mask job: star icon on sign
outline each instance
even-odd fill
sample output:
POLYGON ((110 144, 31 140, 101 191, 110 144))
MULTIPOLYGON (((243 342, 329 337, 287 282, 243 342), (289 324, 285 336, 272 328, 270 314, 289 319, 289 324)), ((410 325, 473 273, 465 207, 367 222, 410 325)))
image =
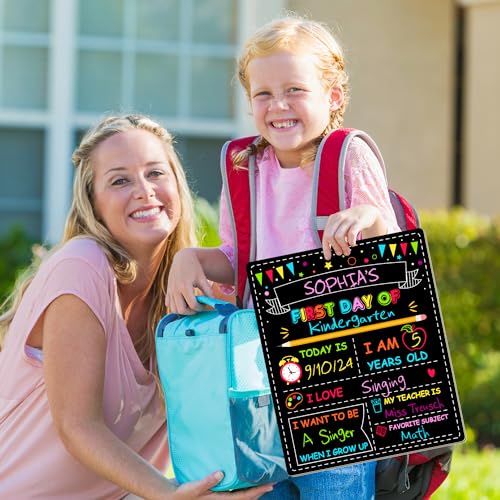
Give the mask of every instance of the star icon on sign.
POLYGON ((331 262, 327 261, 329 262, 326 262, 324 266, 325 268, 325 269, 329 270, 332 269, 333 266, 331 262))

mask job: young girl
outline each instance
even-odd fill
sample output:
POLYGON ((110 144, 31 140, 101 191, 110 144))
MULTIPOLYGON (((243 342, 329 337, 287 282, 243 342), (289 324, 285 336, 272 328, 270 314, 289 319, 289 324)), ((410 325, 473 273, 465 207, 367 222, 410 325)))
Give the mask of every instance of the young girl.
MULTIPOLYGON (((295 252, 310 250, 316 247, 311 226, 312 167, 319 143, 324 136, 341 125, 349 95, 342 51, 330 32, 320 23, 293 17, 287 17, 265 25, 248 41, 238 62, 238 77, 247 94, 257 130, 260 135, 257 145, 243 151, 233 159, 235 164, 244 168, 250 154, 256 155, 256 259, 264 259, 295 252)), ((377 159, 363 140, 354 139, 347 151, 345 182, 346 209, 329 216, 324 232, 322 243, 325 259, 330 260, 333 253, 348 256, 358 237, 371 237, 399 231, 388 195, 386 181, 377 159)), ((223 194, 221 199, 220 232, 223 244, 220 248, 182 249, 174 258, 168 284, 166 301, 171 310, 188 315, 199 309, 195 298, 194 287, 211 296, 209 280, 224 283, 234 283, 234 249, 226 199, 223 194)), ((335 498, 363 500, 374 497, 375 462, 370 462, 292 478, 278 484, 264 498, 324 500, 335 498)))

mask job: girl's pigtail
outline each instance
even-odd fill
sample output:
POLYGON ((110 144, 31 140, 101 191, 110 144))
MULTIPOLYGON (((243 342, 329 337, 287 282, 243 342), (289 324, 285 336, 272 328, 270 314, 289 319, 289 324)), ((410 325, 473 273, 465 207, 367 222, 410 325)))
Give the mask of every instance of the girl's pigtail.
POLYGON ((317 138, 312 141, 310 146, 303 154, 302 159, 300 165, 303 167, 309 164, 314 162, 316 157, 319 146, 324 137, 325 137, 331 132, 337 129, 342 127, 343 121, 343 113, 345 106, 343 106, 340 111, 338 110, 332 111, 330 115, 330 120, 327 126, 323 132, 320 137, 317 138))
POLYGON ((232 158, 233 164, 235 169, 244 169, 248 167, 248 163, 250 156, 255 156, 266 148, 270 144, 263 137, 259 137, 257 141, 250 144, 244 149, 240 151, 233 153, 232 158))
POLYGON ((325 130, 323 134, 323 137, 327 135, 332 131, 342 127, 343 121, 343 112, 345 108, 343 104, 342 108, 337 110, 331 111, 330 116, 330 121, 325 130))

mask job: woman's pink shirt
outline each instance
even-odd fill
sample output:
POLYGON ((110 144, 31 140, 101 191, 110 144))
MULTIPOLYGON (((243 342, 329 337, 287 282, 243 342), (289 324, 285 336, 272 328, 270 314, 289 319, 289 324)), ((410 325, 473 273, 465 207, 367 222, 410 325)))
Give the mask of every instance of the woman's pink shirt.
POLYGON ((105 480, 82 464, 67 452, 55 428, 49 407, 41 362, 26 355, 25 344, 30 332, 49 304, 63 294, 75 295, 85 302, 102 325, 107 344, 103 401, 105 422, 115 435, 162 472, 166 471, 169 458, 164 407, 154 378, 143 366, 136 352, 122 316, 118 298, 116 277, 104 253, 97 243, 89 239, 78 238, 70 241, 44 262, 26 292, 8 332, 4 348, 0 353, 0 498, 11 499, 23 498, 88 500, 102 498, 111 499, 120 498, 127 493, 114 484, 105 480))

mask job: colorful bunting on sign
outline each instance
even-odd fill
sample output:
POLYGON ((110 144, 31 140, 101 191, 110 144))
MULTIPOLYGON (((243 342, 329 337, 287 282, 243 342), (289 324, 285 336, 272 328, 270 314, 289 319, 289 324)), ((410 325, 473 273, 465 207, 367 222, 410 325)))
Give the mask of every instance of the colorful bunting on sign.
POLYGON ((284 273, 283 266, 280 266, 276 268, 276 270, 282 279, 284 278, 284 273))

